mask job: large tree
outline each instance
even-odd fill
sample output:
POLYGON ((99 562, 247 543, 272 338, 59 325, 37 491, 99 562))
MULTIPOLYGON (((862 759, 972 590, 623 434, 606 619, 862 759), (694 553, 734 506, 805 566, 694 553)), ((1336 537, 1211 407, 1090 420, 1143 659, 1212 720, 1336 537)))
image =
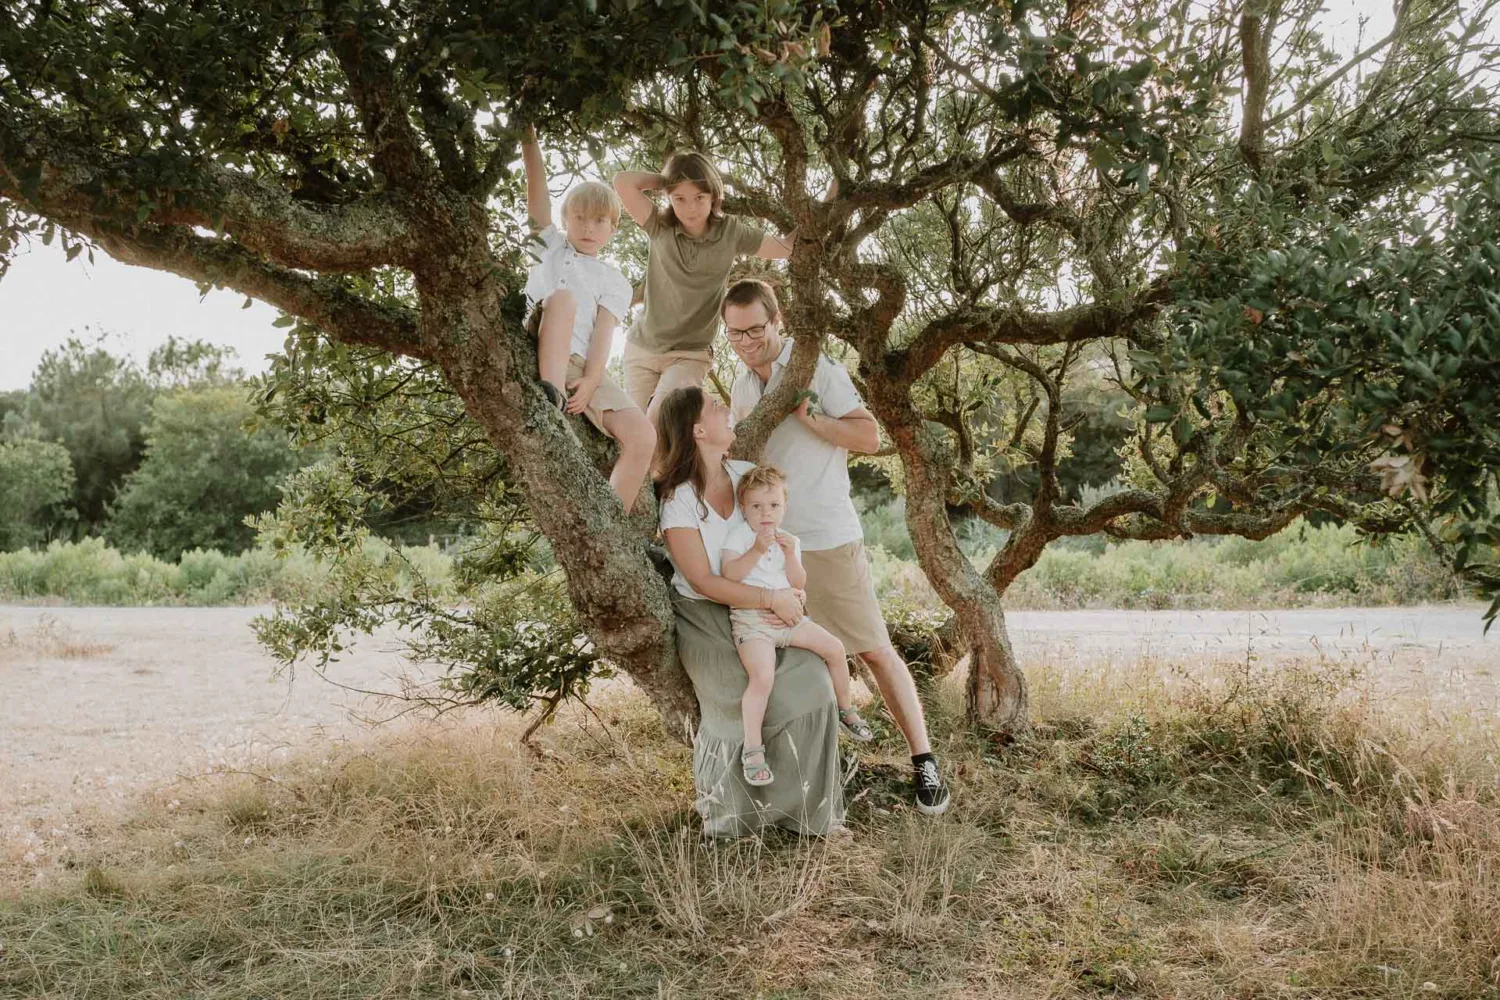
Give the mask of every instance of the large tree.
MULTIPOLYGON (((736 209, 797 237, 782 284, 797 345, 785 383, 740 430, 740 452, 753 456, 827 347, 845 354, 887 436, 918 556, 972 654, 970 704, 976 719, 1007 728, 1025 719, 1025 684, 1007 639, 1001 595, 1054 538, 1093 532, 1160 539, 1207 532, 1261 536, 1319 508, 1383 531, 1428 527, 1431 504, 1448 505, 1470 565, 1486 541, 1494 452, 1495 256, 1482 224, 1500 198, 1484 149, 1497 135, 1484 14, 1449 0, 1397 0, 1394 30, 1343 60, 1319 36, 1313 0, 1245 0, 1209 9, 1177 0, 962 2, 575 2, 551 4, 254 0, 36 1, 0 13, 0 242, 57 231, 125 260, 239 290, 286 311, 293 358, 275 386, 306 419, 361 427, 361 410, 381 409, 430 467, 415 479, 462 487, 476 512, 518 496, 566 575, 569 602, 598 649, 635 679, 670 719, 693 711, 675 656, 665 587, 646 555, 651 509, 628 519, 599 472, 599 441, 549 410, 536 384, 534 352, 519 327, 517 129, 532 120, 573 165, 609 157, 651 165, 675 145, 702 147, 726 167, 736 209), (1081 373, 1113 381, 1134 400, 1128 488, 1086 507, 1061 490, 1073 422, 1067 386, 1081 373), (987 566, 964 558, 952 528, 955 505, 1009 529, 1008 543, 987 566), (1030 466, 1032 495, 999 504, 987 489, 998 464, 1030 466), (1414 358, 1438 378, 1424 396, 1408 383, 1414 358), (1436 205, 1446 213, 1414 248, 1405 241, 1436 205)), ((389 462, 360 434, 351 455, 389 462)))

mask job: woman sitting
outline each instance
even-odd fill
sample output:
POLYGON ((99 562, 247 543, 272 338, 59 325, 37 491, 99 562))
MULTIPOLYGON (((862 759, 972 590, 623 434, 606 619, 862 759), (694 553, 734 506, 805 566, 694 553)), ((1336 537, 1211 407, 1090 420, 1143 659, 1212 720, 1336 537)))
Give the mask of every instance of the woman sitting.
POLYGON ((658 487, 662 501, 661 526, 674 572, 673 593, 679 655, 697 695, 702 718, 694 740, 694 776, 698 808, 706 833, 719 836, 749 833, 773 824, 803 833, 825 836, 843 827, 844 807, 838 750, 839 718, 829 671, 817 654, 794 648, 781 649, 762 726, 764 763, 778 776, 773 784, 753 788, 745 779, 741 703, 748 681, 732 636, 729 608, 760 609, 770 624, 791 628, 803 619, 805 594, 794 589, 769 590, 731 581, 719 574, 719 561, 726 537, 744 522, 735 500, 737 483, 752 463, 728 461, 725 456, 734 439, 728 408, 696 386, 669 392, 658 409, 658 487))

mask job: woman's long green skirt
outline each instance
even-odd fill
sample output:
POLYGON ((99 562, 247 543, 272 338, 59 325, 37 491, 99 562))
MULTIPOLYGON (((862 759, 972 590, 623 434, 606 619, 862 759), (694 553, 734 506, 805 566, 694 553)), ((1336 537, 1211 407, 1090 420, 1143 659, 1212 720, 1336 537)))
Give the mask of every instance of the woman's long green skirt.
POLYGON ((839 728, 836 702, 826 664, 814 653, 791 648, 780 651, 763 729, 767 763, 776 777, 772 784, 755 788, 744 782, 740 756, 743 745, 741 701, 748 680, 732 639, 728 608, 712 601, 691 599, 673 593, 680 658, 694 686, 703 719, 694 738, 694 775, 698 808, 706 833, 717 836, 742 836, 772 824, 819 837, 844 823, 844 800, 838 745, 839 728))

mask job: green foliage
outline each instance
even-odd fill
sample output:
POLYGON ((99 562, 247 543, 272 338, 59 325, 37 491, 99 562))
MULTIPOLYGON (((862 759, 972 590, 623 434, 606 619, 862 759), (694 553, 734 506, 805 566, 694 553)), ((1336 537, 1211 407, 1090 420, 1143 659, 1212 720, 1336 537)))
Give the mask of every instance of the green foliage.
MULTIPOLYGON (((1353 525, 1312 527, 1301 522, 1261 541, 1232 538, 1171 542, 1124 541, 1098 547, 1052 546, 1007 590, 1006 606, 1015 609, 1131 608, 1154 609, 1210 609, 1409 604, 1457 600, 1466 596, 1462 580, 1422 538, 1407 534, 1370 542, 1353 525)), ((878 595, 901 606, 930 607, 935 599, 915 565, 869 542, 878 595)), ((970 548, 972 558, 988 559, 1005 538, 997 531, 987 544, 970 548)), ((869 526, 889 516, 864 514, 868 539, 869 526)), ((896 538, 900 542, 911 545, 903 530, 896 538)))
MULTIPOLYGON (((493 700, 520 710, 539 699, 552 708, 567 698, 582 697, 593 679, 611 674, 585 636, 541 540, 502 481, 483 480, 489 501, 474 496, 476 528, 448 558, 424 568, 413 561, 420 548, 398 552, 372 534, 369 518, 384 508, 393 482, 428 482, 445 472, 391 441, 380 465, 353 459, 380 439, 360 437, 372 427, 357 423, 354 413, 336 409, 346 450, 342 458, 291 475, 280 510, 258 522, 263 544, 276 551, 310 551, 328 564, 327 586, 257 621, 257 635, 286 667, 307 659, 319 670, 363 635, 392 624, 399 629, 400 641, 413 658, 445 665, 450 671, 444 686, 460 702, 493 700), (378 483, 367 482, 363 473, 378 466, 387 473, 378 483)), ((458 478, 466 464, 457 462, 447 473, 458 478)), ((478 448, 469 461, 489 461, 478 448)), ((455 488, 449 500, 466 496, 455 488)))
POLYGON ((35 371, 23 412, 25 420, 35 425, 40 439, 60 443, 68 452, 75 475, 72 499, 81 533, 98 533, 107 518, 108 504, 120 482, 138 465, 145 447, 144 432, 153 391, 146 374, 128 359, 111 354, 97 341, 91 345, 72 337, 61 348, 47 351, 35 371))
POLYGON ((281 429, 269 425, 245 426, 254 414, 243 387, 184 389, 159 395, 152 404, 143 463, 125 481, 111 509, 105 537, 124 551, 144 550, 170 562, 191 548, 238 552, 250 547, 256 534, 245 519, 273 508, 279 500, 279 483, 301 463, 281 429))
POLYGON ((146 553, 123 554, 98 537, 74 542, 53 541, 45 549, 26 549, 0 554, 0 600, 62 600, 81 605, 145 606, 154 605, 212 606, 298 600, 327 589, 327 568, 302 551, 280 554, 257 548, 237 555, 198 550, 183 553, 178 563, 168 563, 146 553))
POLYGON ((62 445, 22 438, 10 441, 0 440, 0 552, 37 545, 48 540, 55 527, 66 522, 71 511, 68 502, 73 493, 74 475, 67 450, 62 445))
MULTIPOLYGON (((1309 464, 1321 461, 1363 464, 1380 473, 1384 491, 1401 502, 1388 508, 1392 515, 1439 522, 1441 539, 1454 547, 1457 566, 1489 589, 1500 588, 1500 565, 1492 561, 1500 532, 1500 341, 1500 159, 1479 155, 1454 169, 1421 177, 1410 191, 1353 218, 1332 204, 1298 207, 1291 192, 1256 185, 1220 218, 1222 228, 1193 254, 1194 266, 1180 284, 1186 307, 1177 314, 1174 345, 1191 369, 1139 359, 1138 370, 1147 382, 1178 385, 1182 401, 1201 403, 1218 387, 1255 423, 1265 454, 1284 454, 1309 464)), ((1499 590, 1489 615, 1500 609, 1499 590)))

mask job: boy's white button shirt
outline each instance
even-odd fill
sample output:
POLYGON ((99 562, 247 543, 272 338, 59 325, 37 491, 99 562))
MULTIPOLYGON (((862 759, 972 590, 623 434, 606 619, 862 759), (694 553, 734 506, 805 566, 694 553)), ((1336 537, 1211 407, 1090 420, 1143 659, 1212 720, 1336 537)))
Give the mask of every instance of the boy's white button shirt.
POLYGON ((554 225, 549 225, 535 235, 541 246, 537 261, 529 270, 525 291, 529 309, 561 288, 572 292, 577 302, 569 353, 587 358, 598 307, 603 306, 619 323, 628 315, 632 293, 631 285, 618 269, 594 257, 579 253, 572 247, 565 234, 554 225))
MULTIPOLYGON (((741 582, 749 585, 777 590, 791 587, 786 571, 786 555, 779 544, 772 544, 741 582)), ((737 525, 733 526, 723 544, 724 553, 730 557, 738 557, 751 550, 756 543, 757 533, 747 522, 741 520, 737 525)), ((801 548, 800 541, 789 533, 782 531, 791 537, 794 550, 800 557, 801 548)))
MULTIPOLYGON (((851 498, 848 468, 848 451, 823 440, 790 415, 770 434, 762 454, 762 462, 779 468, 787 478, 787 509, 782 529, 798 538, 805 551, 824 551, 863 539, 862 525, 851 498)), ((817 407, 830 418, 840 418, 864 405, 843 366, 820 355, 810 386, 819 396, 817 407)), ((756 372, 746 369, 739 374, 731 391, 732 414, 736 420, 746 419, 764 394, 776 385, 793 351, 793 341, 788 338, 773 365, 770 382, 763 386, 756 372)))

